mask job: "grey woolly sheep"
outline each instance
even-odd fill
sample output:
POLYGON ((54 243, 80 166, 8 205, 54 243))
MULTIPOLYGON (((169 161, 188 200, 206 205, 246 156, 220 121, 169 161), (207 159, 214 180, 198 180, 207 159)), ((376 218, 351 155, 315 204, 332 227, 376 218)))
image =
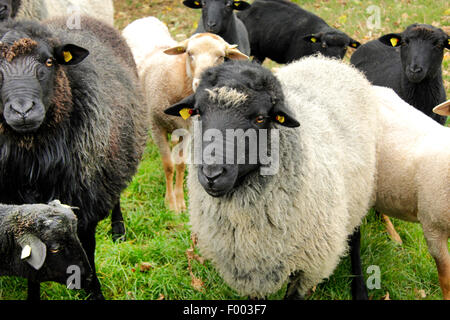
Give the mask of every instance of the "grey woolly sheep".
MULTIPOLYGON (((54 281, 67 285, 70 267, 76 267, 79 272, 80 280, 87 281, 91 279, 92 270, 77 235, 77 218, 69 206, 63 205, 56 199, 47 205, 42 204, 20 205, 0 205, 0 263, 0 276, 16 276, 23 277, 35 282, 54 281)), ((33 292, 29 292, 29 299, 33 299, 33 292)))
MULTIPOLYGON (((374 200, 377 129, 377 112, 369 82, 359 71, 339 61, 320 57, 308 57, 280 69, 276 75, 254 63, 231 62, 206 70, 196 93, 166 110, 167 114, 176 115, 187 108, 202 121, 193 121, 193 126, 201 126, 198 134, 194 133, 193 145, 203 146, 203 151, 214 149, 216 158, 193 162, 188 171, 189 208, 192 230, 198 237, 198 246, 203 256, 212 261, 226 283, 243 295, 263 297, 278 290, 290 279, 290 283, 286 298, 302 297, 312 287, 331 275, 342 256, 346 254, 348 236, 352 234, 372 205, 374 200), (209 133, 224 134, 231 129, 240 129, 249 134, 254 131, 263 136, 265 129, 279 134, 279 143, 270 142, 268 152, 276 159, 274 146, 278 145, 279 165, 277 174, 267 174, 261 159, 261 145, 248 143, 245 150, 246 159, 252 154, 249 150, 253 145, 259 154, 257 163, 236 164, 222 161, 222 156, 233 149, 234 141, 227 136, 225 143, 214 136, 214 143, 209 133), (198 141, 197 134, 205 136, 198 141)), ((193 155, 199 154, 198 149, 194 147, 193 155)))

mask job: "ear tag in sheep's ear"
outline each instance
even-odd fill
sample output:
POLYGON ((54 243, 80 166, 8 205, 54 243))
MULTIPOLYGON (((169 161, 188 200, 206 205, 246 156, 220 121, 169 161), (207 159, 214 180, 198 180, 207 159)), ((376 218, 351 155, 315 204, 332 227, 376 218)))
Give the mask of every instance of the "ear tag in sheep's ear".
POLYGON ((29 234, 25 234, 18 240, 18 244, 22 247, 21 256, 21 260, 25 261, 32 266, 35 270, 39 270, 43 265, 45 261, 46 257, 46 246, 40 239, 33 235, 29 234))
POLYGON ((396 47, 398 45, 399 39, 394 37, 390 39, 390 42, 393 47, 396 47))
POLYGON ((352 43, 351 45, 354 49, 355 47, 356 49, 357 45, 356 43, 352 43))
POLYGON ((31 252, 32 250, 30 246, 29 245, 25 245, 22 250, 21 255, 21 260, 23 260, 30 257, 31 256, 31 252))
POLYGON ((313 37, 311 37, 310 40, 312 43, 316 43, 317 42, 317 38, 313 37))
POLYGON ((68 51, 63 51, 63 54, 64 60, 66 63, 71 61, 73 58, 72 54, 68 51))
POLYGON ((280 115, 277 115, 275 119, 280 123, 283 124, 285 121, 285 117, 280 115))
POLYGON ((185 108, 181 109, 179 113, 184 120, 186 120, 191 117, 192 113, 193 115, 193 110, 189 108, 185 108))

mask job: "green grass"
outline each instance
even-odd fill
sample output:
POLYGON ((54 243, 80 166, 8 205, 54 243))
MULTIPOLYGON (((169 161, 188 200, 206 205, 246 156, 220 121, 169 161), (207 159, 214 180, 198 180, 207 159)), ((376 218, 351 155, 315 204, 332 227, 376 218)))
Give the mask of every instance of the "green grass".
MULTIPOLYGON (((96 267, 105 298, 118 300, 139 299, 244 299, 226 285, 208 261, 204 265, 192 260, 192 273, 203 282, 203 287, 197 289, 192 286, 186 251, 191 245, 188 213, 178 215, 165 208, 164 201, 165 182, 158 150, 149 138, 148 146, 138 172, 129 187, 122 195, 122 203, 127 231, 127 242, 115 243, 111 240, 109 219, 102 221, 97 230, 96 267), (143 273, 140 267, 142 263, 148 263, 151 267, 143 273)), ((399 245, 390 240, 382 222, 371 212, 362 225, 362 253, 363 270, 372 265, 380 266, 381 274, 381 289, 369 290, 369 297, 374 300, 382 299, 388 292, 390 299, 420 299, 419 290, 423 290, 426 295, 425 299, 442 299, 435 264, 428 252, 420 225, 392 219, 403 240, 403 245, 399 245)), ((450 16, 448 1, 386 1, 330 0, 326 1, 295 1, 321 16, 330 24, 340 28, 359 41, 365 42, 384 33, 400 31, 413 22, 432 23, 442 27, 449 24, 450 16), (365 22, 368 15, 365 10, 372 3, 382 8, 381 29, 369 33, 365 22)), ((180 40, 193 33, 200 12, 182 7, 181 1, 163 0, 144 1, 140 0, 116 0, 116 26, 121 29, 135 19, 150 15, 156 16, 167 24, 173 36, 180 40)), ((351 299, 350 284, 350 261, 345 257, 332 276, 317 287, 308 299, 351 299)), ((0 300, 26 299, 26 280, 12 277, 0 277, 0 300)), ((41 285, 42 299, 85 299, 83 292, 67 290, 64 286, 54 283, 46 283, 41 285)), ((449 94, 450 74, 449 70, 450 56, 447 50, 443 67, 447 95, 449 94)), ((282 299, 284 288, 268 298, 272 299, 282 299)), ((266 62, 267 67, 277 66, 272 62, 266 62)))

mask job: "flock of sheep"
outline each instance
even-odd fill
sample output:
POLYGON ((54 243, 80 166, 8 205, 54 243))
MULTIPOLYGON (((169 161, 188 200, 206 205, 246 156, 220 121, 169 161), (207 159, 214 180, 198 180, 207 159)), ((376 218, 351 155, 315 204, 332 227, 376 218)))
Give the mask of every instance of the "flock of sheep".
POLYGON ((133 21, 121 33, 113 27, 113 4, 111 0, 0 0, 0 112, 0 274, 28 278, 28 299, 40 298, 40 282, 53 281, 67 284, 67 268, 76 265, 81 273, 81 286, 92 299, 104 299, 95 268, 95 232, 98 222, 111 214, 114 240, 126 236, 120 205, 120 195, 135 174, 146 145, 148 129, 160 152, 166 179, 166 206, 177 213, 189 209, 190 222, 202 255, 210 260, 228 285, 242 295, 263 299, 288 283, 285 299, 303 299, 310 289, 331 275, 342 257, 350 252, 352 259, 353 299, 368 299, 359 254, 360 223, 371 207, 386 215, 421 223, 430 253, 435 260, 444 299, 450 299, 450 257, 447 246, 450 235, 450 129, 443 125, 450 112, 442 79, 443 50, 450 48, 449 36, 439 28, 423 24, 410 25, 404 32, 385 35, 364 45, 328 25, 323 19, 286 0, 256 0, 251 4, 238 0, 184 0, 185 6, 203 11, 198 29, 190 38, 177 44, 164 24, 153 16, 133 21), (264 169, 260 143, 242 148, 245 159, 251 159, 253 146, 258 154, 256 163, 223 161, 236 136, 223 140, 205 138, 208 130, 244 132, 243 144, 253 131, 261 142, 264 131, 278 138, 267 143, 269 155, 279 154, 276 174, 260 174, 264 169), (185 204, 184 176, 191 149, 170 147, 190 144, 190 136, 174 134, 179 130, 191 133, 198 125, 203 138, 191 144, 214 150, 213 161, 189 162, 187 184, 189 207, 185 204), (82 13, 81 28, 70 29, 67 23, 67 7, 82 13), (267 58, 286 65, 273 72, 259 65, 267 58), (355 49, 350 65, 341 61, 349 47, 355 49))

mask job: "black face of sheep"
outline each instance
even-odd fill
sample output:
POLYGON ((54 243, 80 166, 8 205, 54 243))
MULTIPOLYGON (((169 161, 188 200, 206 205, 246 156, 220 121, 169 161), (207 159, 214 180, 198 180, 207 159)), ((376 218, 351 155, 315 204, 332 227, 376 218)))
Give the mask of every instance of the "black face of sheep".
POLYGON ((204 72, 201 83, 195 94, 183 100, 166 110, 166 114, 177 116, 198 115, 201 122, 201 135, 203 155, 201 162, 198 167, 198 178, 207 193, 214 197, 223 196, 245 180, 246 176, 262 167, 262 155, 271 153, 270 132, 280 125, 288 127, 296 127, 300 125, 290 114, 289 110, 284 106, 284 98, 280 85, 274 76, 267 70, 250 63, 240 63, 230 62, 217 67, 211 68, 204 72))
POLYGON ((323 55, 327 57, 333 57, 343 59, 347 51, 347 47, 357 48, 361 45, 358 41, 354 40, 348 36, 344 33, 336 30, 331 32, 323 32, 306 36, 304 38, 305 41, 311 44, 313 52, 319 52, 323 55))
POLYGON ((27 133, 37 131, 45 120, 46 113, 53 97, 55 75, 58 71, 59 65, 75 65, 85 59, 89 54, 87 50, 72 44, 68 44, 60 46, 52 46, 46 43, 39 43, 26 37, 18 32, 10 31, 4 35, 0 45, 0 66, 1 76, 0 81, 1 89, 0 93, 1 101, 0 111, 9 127, 19 133, 27 133))
POLYGON ((47 281, 54 281, 66 285, 74 284, 74 288, 87 286, 92 279, 92 270, 85 252, 77 236, 77 219, 70 207, 63 206, 56 200, 47 205, 22 205, 20 210, 24 214, 12 214, 16 231, 14 232, 15 250, 9 265, 15 267, 8 275, 24 277, 32 281, 42 282, 47 281), (67 282, 71 274, 75 274, 74 282, 67 282))
POLYGON ((186 0, 182 2, 187 7, 195 9, 202 9, 202 16, 203 26, 205 31, 217 34, 219 34, 225 30, 229 24, 232 18, 233 10, 244 10, 250 7, 250 5, 244 1, 228 0, 186 0))
POLYGON ((426 78, 434 78, 439 72, 443 59, 443 52, 445 48, 450 49, 449 38, 447 34, 442 30, 429 25, 412 24, 404 32, 388 34, 383 36, 379 39, 383 44, 393 47, 399 47, 401 58, 403 71, 410 82, 415 83, 419 83, 426 78))

